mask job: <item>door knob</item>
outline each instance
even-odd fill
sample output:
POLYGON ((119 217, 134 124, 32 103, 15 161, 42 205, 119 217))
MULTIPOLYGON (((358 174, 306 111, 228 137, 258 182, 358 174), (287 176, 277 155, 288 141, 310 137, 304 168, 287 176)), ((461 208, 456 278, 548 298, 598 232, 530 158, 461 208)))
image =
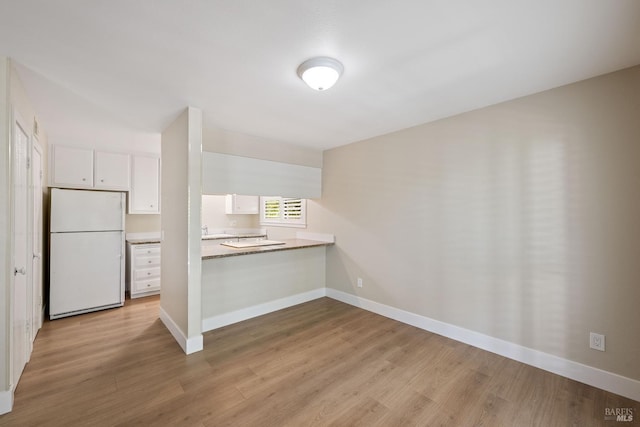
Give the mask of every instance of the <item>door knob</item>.
POLYGON ((18 274, 26 275, 26 270, 24 267, 19 269, 18 268, 14 268, 14 276, 18 274))

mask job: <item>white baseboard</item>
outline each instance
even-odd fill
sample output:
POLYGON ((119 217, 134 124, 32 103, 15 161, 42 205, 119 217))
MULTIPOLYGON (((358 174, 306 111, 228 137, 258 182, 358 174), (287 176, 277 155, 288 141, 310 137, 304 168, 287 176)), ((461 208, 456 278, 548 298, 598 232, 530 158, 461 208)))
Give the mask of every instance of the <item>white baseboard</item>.
POLYGON ((517 361, 611 392, 640 402, 640 382, 626 377, 536 350, 433 319, 379 303, 327 287, 325 295, 331 298, 419 328, 434 333, 492 352, 517 361))
POLYGON ((7 390, 5 391, 0 391, 0 415, 11 412, 13 405, 13 400, 14 396, 13 394, 13 390, 7 390))
POLYGON ((313 290, 260 304, 223 314, 203 319, 202 324, 203 333, 209 331, 225 326, 266 314, 296 305, 326 296, 326 288, 319 288, 313 290))
POLYGON ((203 338, 202 334, 193 337, 187 338, 181 329, 167 313, 160 306, 160 312, 159 317, 176 341, 187 355, 203 350, 203 338))
POLYGON ((188 355, 193 353, 198 352, 203 350, 203 336, 204 335, 200 334, 199 335, 192 337, 188 338, 186 342, 186 349, 184 349, 185 353, 188 355))

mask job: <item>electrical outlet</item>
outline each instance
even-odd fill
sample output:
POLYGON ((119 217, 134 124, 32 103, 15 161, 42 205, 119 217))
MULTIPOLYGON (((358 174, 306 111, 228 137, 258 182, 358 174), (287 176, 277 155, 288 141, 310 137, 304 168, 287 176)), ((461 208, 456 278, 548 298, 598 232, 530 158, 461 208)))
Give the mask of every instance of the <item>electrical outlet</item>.
POLYGON ((357 286, 358 288, 362 288, 363 286, 363 282, 362 278, 358 277, 357 280, 357 286))
POLYGON ((591 332, 590 335, 590 348, 593 349, 605 352, 605 337, 604 335, 591 332))

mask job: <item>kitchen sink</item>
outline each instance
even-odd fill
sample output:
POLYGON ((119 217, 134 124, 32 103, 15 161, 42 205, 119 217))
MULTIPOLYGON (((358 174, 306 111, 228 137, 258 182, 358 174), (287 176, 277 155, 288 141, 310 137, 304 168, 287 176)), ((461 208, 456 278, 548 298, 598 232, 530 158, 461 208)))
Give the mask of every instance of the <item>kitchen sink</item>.
POLYGON ((248 241, 230 242, 224 242, 219 244, 235 248, 244 248, 264 246, 279 245, 283 245, 287 242, 280 241, 260 239, 248 241))

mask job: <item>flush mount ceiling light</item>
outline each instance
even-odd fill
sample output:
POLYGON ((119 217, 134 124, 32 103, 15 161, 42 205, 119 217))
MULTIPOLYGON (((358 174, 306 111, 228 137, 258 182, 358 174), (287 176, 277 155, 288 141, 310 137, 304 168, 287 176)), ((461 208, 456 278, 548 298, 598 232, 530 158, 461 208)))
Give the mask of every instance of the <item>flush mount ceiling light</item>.
POLYGON ((315 90, 322 91, 331 88, 336 82, 344 70, 343 65, 335 59, 328 57, 315 57, 304 62, 298 67, 297 72, 298 76, 310 87, 315 90))

